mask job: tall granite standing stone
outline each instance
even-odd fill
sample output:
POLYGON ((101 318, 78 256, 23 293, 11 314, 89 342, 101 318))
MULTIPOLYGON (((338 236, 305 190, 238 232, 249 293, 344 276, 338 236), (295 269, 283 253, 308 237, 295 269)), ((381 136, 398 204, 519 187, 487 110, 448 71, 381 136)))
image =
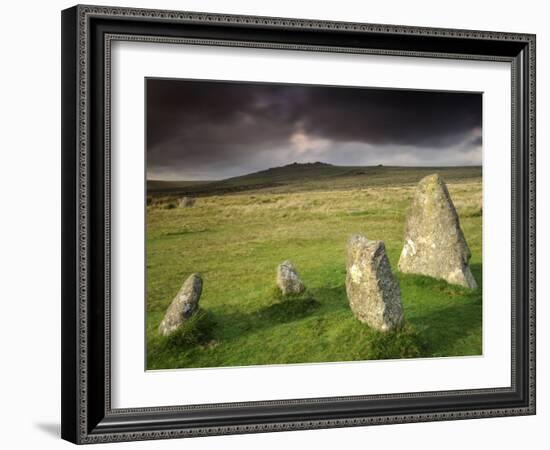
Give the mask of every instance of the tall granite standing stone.
POLYGON ((202 290, 203 281, 199 273, 192 273, 187 279, 169 306, 165 315, 159 327, 159 334, 166 336, 174 332, 198 310, 198 305, 202 290))
POLYGON ((299 294, 305 291, 305 286, 299 276, 295 267, 291 262, 287 260, 282 263, 278 265, 277 269, 276 280, 277 285, 280 289, 283 295, 294 294, 299 294))
POLYGON ((401 299, 400 287, 391 270, 390 264, 385 251, 385 246, 383 242, 370 240, 360 235, 354 235, 349 239, 347 247, 347 263, 346 290, 351 310, 359 321, 366 323, 371 327, 380 331, 388 331, 397 329, 403 324, 403 309, 401 299))
POLYGON ((412 273, 425 275, 446 280, 449 283, 458 285, 475 290, 477 285, 469 266, 471 254, 460 225, 458 216, 445 183, 437 173, 424 178, 418 183, 413 200, 408 212, 405 229, 404 244, 398 265, 399 270, 406 273, 412 273))

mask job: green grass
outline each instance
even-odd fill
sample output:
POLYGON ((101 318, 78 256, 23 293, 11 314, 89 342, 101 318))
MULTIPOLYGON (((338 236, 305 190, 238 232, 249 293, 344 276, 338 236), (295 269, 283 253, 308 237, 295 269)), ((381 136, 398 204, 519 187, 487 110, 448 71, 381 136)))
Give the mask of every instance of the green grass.
POLYGON ((472 253, 471 268, 480 288, 471 291, 426 277, 396 273, 401 286, 406 323, 400 332, 380 333, 357 321, 349 308, 345 290, 345 245, 350 234, 361 233, 372 239, 384 239, 391 265, 395 270, 401 249, 406 211, 412 197, 415 182, 426 173, 410 168, 405 177, 387 177, 384 183, 368 184, 359 175, 355 181, 319 177, 277 186, 221 195, 210 194, 199 197, 193 207, 165 209, 175 199, 163 196, 154 196, 147 208, 147 365, 149 369, 345 361, 375 359, 478 355, 482 353, 481 178, 464 173, 447 184, 461 220, 461 224, 472 253), (165 338, 158 336, 158 327, 167 307, 185 280, 192 272, 201 272, 204 281, 200 315, 176 336, 165 338), (305 294, 292 298, 282 298, 275 287, 275 271, 278 264, 288 258, 294 263, 308 289, 305 294))

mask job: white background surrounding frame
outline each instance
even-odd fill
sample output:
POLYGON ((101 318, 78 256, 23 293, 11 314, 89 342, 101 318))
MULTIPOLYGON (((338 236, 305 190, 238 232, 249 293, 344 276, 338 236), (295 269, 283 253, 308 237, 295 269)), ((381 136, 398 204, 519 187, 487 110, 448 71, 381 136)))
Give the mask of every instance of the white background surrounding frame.
POLYGON ((511 99, 510 63, 292 51, 114 41, 112 48, 112 146, 111 151, 112 165, 112 314, 111 319, 112 341, 112 407, 118 408, 286 399, 500 387, 510 386, 510 259, 511 255, 510 208, 510 186, 511 137, 510 133, 511 99), (144 371, 144 266, 144 191, 145 187, 144 122, 144 77, 215 79, 467 91, 483 92, 483 157, 484 211, 483 260, 484 275, 483 318, 483 356, 473 357, 289 365, 155 371, 144 371))
MULTIPOLYGON (((3 169, 0 181, 3 214, 0 223, 2 250, 2 325, 0 329, 0 343, 2 350, 2 373, 0 418, 4 424, 0 440, 4 448, 75 449, 74 445, 59 439, 60 409, 60 220, 61 216, 60 153, 60 10, 75 5, 75 0, 29 1, 23 3, 9 2, 3 5, 4 23, 0 30, 3 60, 9 63, 0 73, 3 90, 0 107, 6 125, 2 129, 3 150, 0 154, 3 169)), ((416 450, 449 450, 482 449, 515 450, 522 448, 539 449, 547 439, 550 420, 550 384, 544 381, 550 377, 550 328, 546 322, 550 314, 550 284, 545 281, 550 271, 550 259, 543 256, 550 252, 550 209, 544 193, 550 192, 550 178, 547 174, 550 163, 550 133, 546 124, 550 123, 550 69, 550 33, 547 2, 536 0, 511 1, 507 0, 465 0, 443 3, 439 0, 387 0, 382 2, 295 0, 138 0, 97 0, 98 4, 318 19, 537 33, 537 138, 538 204, 537 211, 538 287, 537 370, 537 415, 486 419, 437 422, 214 437, 182 440, 152 441, 98 445, 93 449, 123 450, 213 450, 270 450, 312 448, 319 450, 381 448, 416 450)))

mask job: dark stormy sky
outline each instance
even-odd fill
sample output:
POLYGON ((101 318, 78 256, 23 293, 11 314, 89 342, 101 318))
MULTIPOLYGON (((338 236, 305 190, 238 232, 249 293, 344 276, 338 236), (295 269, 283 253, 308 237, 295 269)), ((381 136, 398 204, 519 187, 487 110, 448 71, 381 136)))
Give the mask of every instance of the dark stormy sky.
POLYGON ((147 179, 186 180, 222 179, 295 162, 324 162, 339 165, 392 165, 415 166, 438 165, 481 165, 482 96, 478 93, 459 93, 274 84, 148 79, 147 86, 147 179))

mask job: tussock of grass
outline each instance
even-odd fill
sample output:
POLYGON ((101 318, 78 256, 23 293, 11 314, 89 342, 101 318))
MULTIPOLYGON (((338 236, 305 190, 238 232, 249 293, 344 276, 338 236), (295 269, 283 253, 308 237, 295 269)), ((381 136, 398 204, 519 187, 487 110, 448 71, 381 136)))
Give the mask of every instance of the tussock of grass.
POLYGON ((160 339, 159 348, 165 351, 182 351, 194 346, 204 344, 212 340, 213 334, 216 324, 212 314, 202 309, 200 309, 175 331, 171 334, 160 339))
POLYGON ((296 300, 313 299, 313 294, 307 289, 301 293, 293 293, 283 294, 279 287, 273 286, 269 293, 269 299, 274 302, 283 302, 287 301, 296 300))
POLYGON ((405 323, 399 330, 388 332, 374 332, 370 341, 368 349, 368 359, 374 360, 385 359, 417 358, 426 355, 427 345, 420 334, 409 323, 405 323))

